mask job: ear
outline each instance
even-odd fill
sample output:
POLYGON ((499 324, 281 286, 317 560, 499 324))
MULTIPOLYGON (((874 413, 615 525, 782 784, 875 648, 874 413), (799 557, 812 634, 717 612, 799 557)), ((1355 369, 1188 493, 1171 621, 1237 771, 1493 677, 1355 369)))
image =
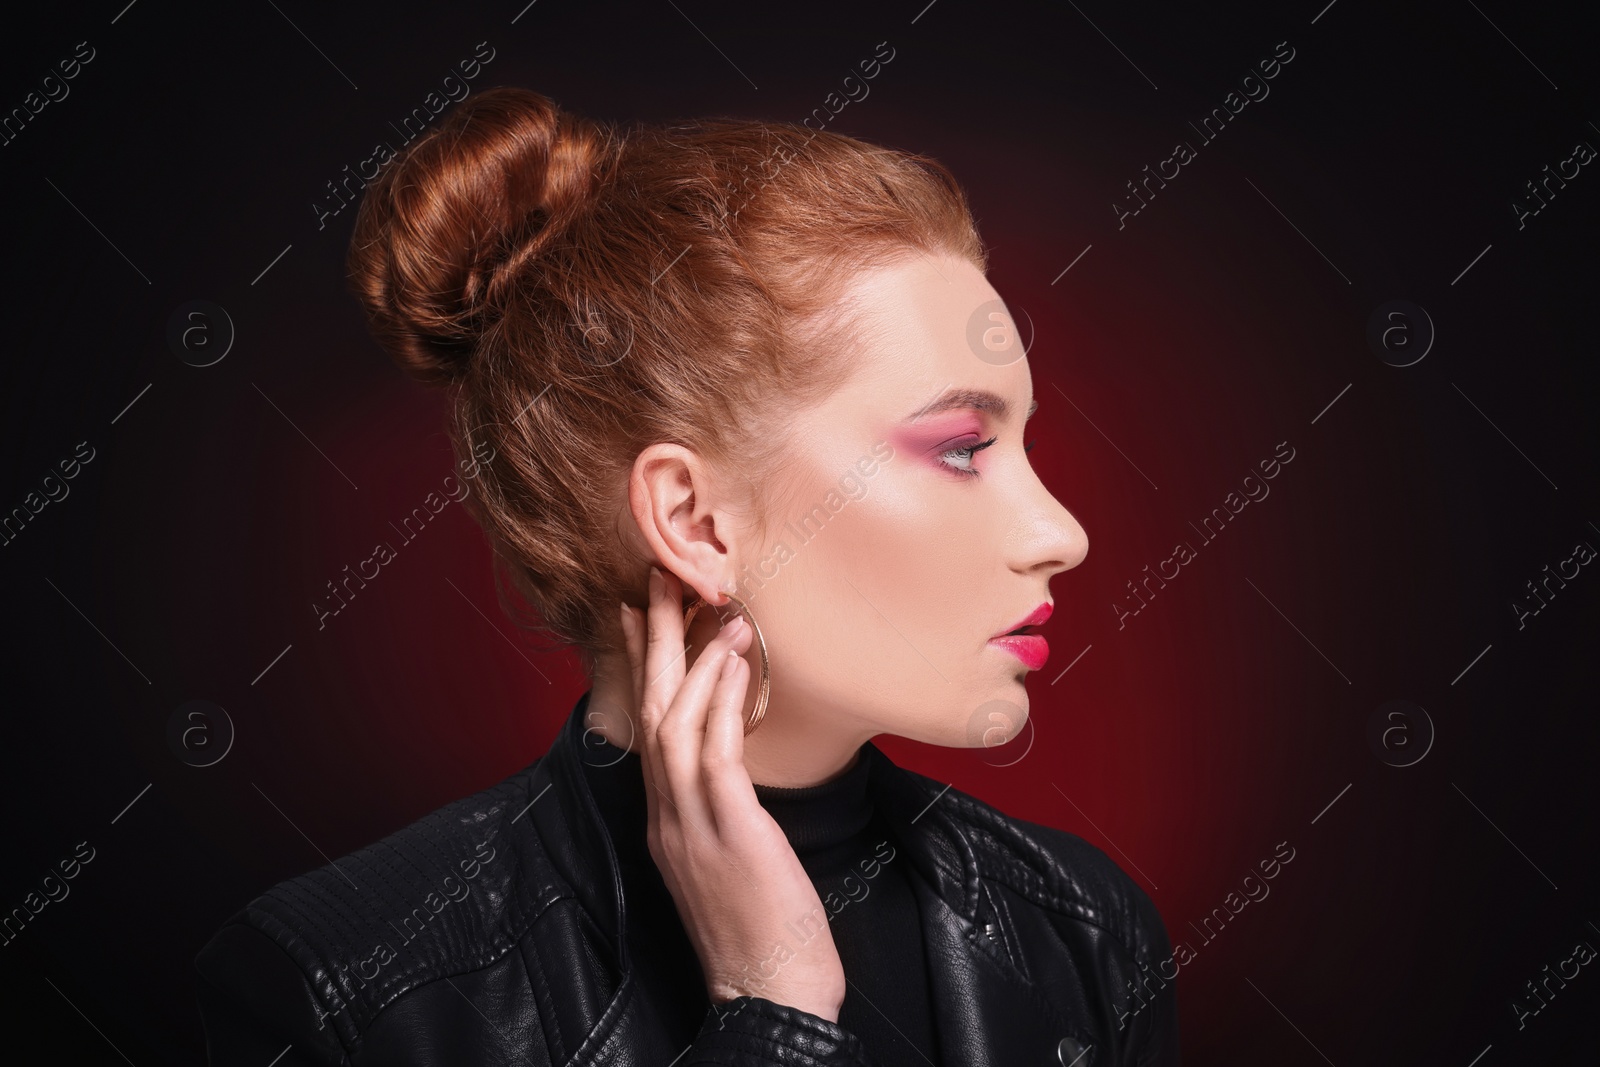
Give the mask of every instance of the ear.
POLYGON ((720 506, 721 497, 710 468, 693 450, 671 443, 656 443, 644 449, 635 460, 630 473, 628 487, 629 506, 640 533, 657 566, 672 573, 711 604, 723 604, 726 590, 737 587, 731 579, 735 569, 730 548, 718 535, 731 527, 730 514, 720 506))

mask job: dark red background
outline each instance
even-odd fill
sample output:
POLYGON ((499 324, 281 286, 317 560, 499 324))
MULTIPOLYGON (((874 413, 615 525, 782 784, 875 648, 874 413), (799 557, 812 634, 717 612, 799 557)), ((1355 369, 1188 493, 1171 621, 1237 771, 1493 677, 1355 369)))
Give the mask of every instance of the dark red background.
POLYGON ((623 121, 721 114, 799 121, 886 39, 897 55, 830 128, 943 159, 964 183, 993 254, 991 281, 1033 333, 1035 468, 1090 533, 1087 562, 1053 582, 1052 660, 1034 679, 1026 757, 879 741, 892 758, 1023 817, 1076 831, 1124 865, 1198 954, 1177 979, 1186 1063, 1462 1064, 1591 1063, 1600 981, 1585 971, 1521 1030, 1510 1007, 1526 980, 1600 936, 1594 868, 1594 588, 1586 569, 1520 631, 1510 602, 1581 539, 1598 546, 1591 321, 1597 191, 1587 168, 1519 232, 1511 199, 1593 129, 1593 65, 1574 14, 1426 3, 1407 13, 1374 4, 1072 7, 852 4, 757 12, 742 5, 565 6, 548 2, 437 11, 418 5, 218 11, 116 3, 56 10, 6 37, 2 103, 8 108, 81 39, 99 50, 71 87, 4 149, 12 344, 4 370, 5 509, 86 438, 97 457, 0 555, 8 628, 5 909, 84 839, 99 850, 72 888, 2 952, 13 1014, 80 1062, 199 1062, 204 1042, 189 986, 190 959, 212 930, 252 895, 521 769, 543 752, 584 687, 572 658, 541 651, 499 611, 480 532, 453 503, 322 631, 311 604, 451 472, 441 398, 407 382, 369 339, 341 275, 353 210, 318 231, 311 203, 483 39, 498 53, 473 85, 526 84, 587 115, 623 121), (1297 49, 1270 89, 1120 231, 1111 204, 1280 40, 1297 49), (191 698, 222 704, 238 729, 232 752, 213 768, 186 767, 167 747, 168 718, 191 698), (168 317, 195 298, 228 308, 238 340, 215 367, 187 367, 166 346, 168 317), (1426 307, 1439 337, 1422 363, 1388 367, 1365 340, 1372 310, 1396 298, 1426 307), (1425 707, 1438 736, 1415 767, 1388 767, 1367 742, 1370 716, 1391 698, 1425 707), (1282 841, 1296 857, 1213 943, 1191 929, 1282 841), (1296 455, 1213 544, 1191 530, 1285 440, 1296 455), (1123 630, 1110 606, 1181 540, 1199 555, 1123 630))

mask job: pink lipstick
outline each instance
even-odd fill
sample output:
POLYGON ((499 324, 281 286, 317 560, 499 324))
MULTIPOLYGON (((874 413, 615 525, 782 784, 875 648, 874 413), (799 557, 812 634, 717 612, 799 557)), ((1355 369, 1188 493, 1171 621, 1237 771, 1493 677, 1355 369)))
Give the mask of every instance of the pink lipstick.
POLYGON ((1046 639, 1031 630, 1049 619, 1054 607, 1050 602, 1044 602, 1011 629, 990 639, 990 643, 1012 653, 1030 670, 1040 670, 1048 659, 1049 649, 1046 639))

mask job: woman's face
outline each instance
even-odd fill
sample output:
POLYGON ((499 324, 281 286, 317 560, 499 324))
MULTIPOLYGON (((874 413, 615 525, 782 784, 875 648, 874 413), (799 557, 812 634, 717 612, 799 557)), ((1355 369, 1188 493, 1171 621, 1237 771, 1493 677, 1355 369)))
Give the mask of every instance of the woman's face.
POLYGON ((1034 388, 1022 346, 997 294, 974 265, 962 258, 921 255, 859 275, 848 302, 859 327, 858 369, 842 390, 790 420, 793 447, 773 496, 767 541, 754 556, 740 559, 737 581, 768 643, 772 676, 770 723, 803 730, 813 715, 864 734, 889 733, 942 746, 971 747, 1003 743, 1021 730, 1029 707, 1024 681, 1043 650, 1039 637, 1016 642, 1017 652, 994 640, 1053 602, 1049 579, 1083 561, 1089 544, 1083 527, 1037 478, 1024 451, 1024 425, 1034 404, 1034 388))

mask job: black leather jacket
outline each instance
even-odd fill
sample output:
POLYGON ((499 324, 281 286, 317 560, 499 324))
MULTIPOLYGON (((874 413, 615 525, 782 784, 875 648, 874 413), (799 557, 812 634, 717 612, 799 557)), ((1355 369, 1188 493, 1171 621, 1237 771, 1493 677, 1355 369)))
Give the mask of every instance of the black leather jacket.
MULTIPOLYGON (((327 866, 281 883, 248 904, 214 935, 195 960, 211 1065, 520 1065, 551 1067, 718 1064, 863 1067, 874 1062, 853 1033, 817 1016, 754 996, 712 1006, 700 990, 701 1013, 689 1018, 642 994, 636 967, 672 965, 698 981, 698 960, 630 961, 624 938, 625 908, 615 855, 582 767, 586 693, 547 754, 522 771, 327 866)), ((1178 1066, 1175 971, 1163 922, 1148 896, 1101 851, 1070 833, 1006 816, 960 791, 895 765, 869 742, 862 757, 874 759, 873 796, 908 860, 921 917, 941 1064, 977 1067, 1178 1066)))

